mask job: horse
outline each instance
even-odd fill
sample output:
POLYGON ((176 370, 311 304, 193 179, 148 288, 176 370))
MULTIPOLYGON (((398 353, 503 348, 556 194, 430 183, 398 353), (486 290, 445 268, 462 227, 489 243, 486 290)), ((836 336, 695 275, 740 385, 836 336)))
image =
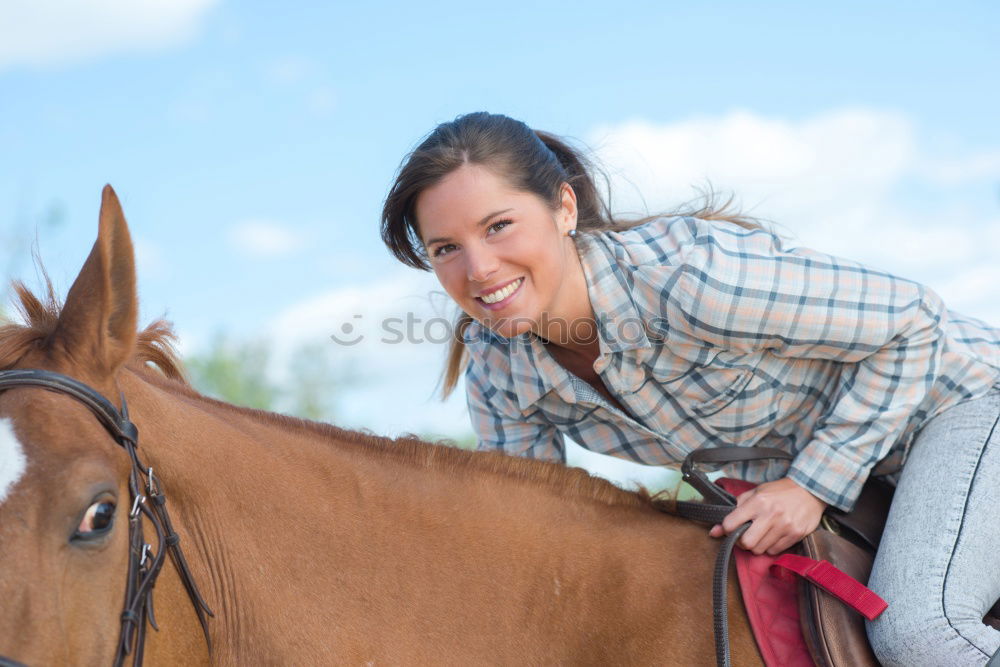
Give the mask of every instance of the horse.
MULTIPOLYGON (((0 370, 36 369, 83 383, 128 417, 138 430, 138 452, 165 495, 190 574, 213 615, 206 618, 206 641, 182 571, 165 566, 155 586, 155 631, 147 632, 144 659, 154 665, 334 664, 370 665, 567 664, 715 664, 710 592, 716 544, 704 527, 664 513, 650 495, 623 490, 580 469, 488 452, 472 452, 407 436, 393 439, 236 406, 201 395, 186 383, 170 325, 160 319, 138 332, 134 250, 120 203, 109 185, 103 191, 97 240, 61 306, 53 292, 40 296, 15 283, 23 321, 0 326, 0 370)), ((8 665, 104 664, 115 661, 131 559, 130 519, 148 523, 130 489, 131 460, 88 406, 65 392, 32 385, 0 390, 0 649, 8 665)), ((736 665, 762 664, 741 604, 728 608, 732 653, 736 665)))

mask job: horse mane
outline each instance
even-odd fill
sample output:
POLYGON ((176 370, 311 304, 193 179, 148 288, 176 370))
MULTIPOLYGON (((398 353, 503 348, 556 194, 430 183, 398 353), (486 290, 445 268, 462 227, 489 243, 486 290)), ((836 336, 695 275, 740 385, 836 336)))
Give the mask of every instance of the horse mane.
POLYGON ((456 447, 447 439, 430 442, 412 434, 405 434, 395 438, 381 436, 367 430, 349 430, 329 424, 232 404, 201 394, 188 384, 150 371, 148 367, 131 367, 146 381, 163 390, 226 412, 281 429, 360 449, 369 455, 395 461, 416 468, 438 468, 464 473, 472 471, 547 485, 566 497, 589 499, 605 505, 632 507, 670 507, 671 500, 663 494, 651 495, 644 487, 635 492, 622 489, 603 479, 592 476, 585 470, 556 463, 507 455, 497 452, 472 451, 456 447))
MULTIPOLYGON (((125 366, 146 381, 173 394, 210 405, 218 410, 244 416, 265 424, 361 448, 373 456, 382 457, 420 468, 440 468, 465 472, 469 470, 547 485, 566 496, 589 499, 605 505, 632 507, 659 507, 671 501, 659 495, 651 496, 643 487, 637 492, 626 491, 581 469, 554 463, 495 453, 475 452, 451 446, 447 440, 429 442, 411 434, 393 438, 379 436, 369 431, 353 431, 328 424, 231 404, 201 394, 188 383, 175 349, 176 336, 169 322, 158 318, 138 333, 133 359, 125 366)), ((24 324, 9 322, 0 325, 0 371, 12 368, 29 350, 44 347, 56 328, 62 305, 54 293, 50 280, 45 276, 46 290, 45 299, 40 299, 20 281, 13 281, 12 286, 17 297, 16 307, 24 324)))
MULTIPOLYGON (((56 296, 49 278, 43 272, 46 287, 45 298, 39 298, 21 281, 12 281, 12 288, 17 297, 15 307, 23 323, 7 322, 0 325, 0 370, 12 368, 29 350, 47 347, 49 337, 55 332, 63 305, 56 296)), ((132 363, 155 368, 168 378, 187 384, 174 346, 176 337, 169 322, 158 318, 137 334, 135 353, 132 363)))

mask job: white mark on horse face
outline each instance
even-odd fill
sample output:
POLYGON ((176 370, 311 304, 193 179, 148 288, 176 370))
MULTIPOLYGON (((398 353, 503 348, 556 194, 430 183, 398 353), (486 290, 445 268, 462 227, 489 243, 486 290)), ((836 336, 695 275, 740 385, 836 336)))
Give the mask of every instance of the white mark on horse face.
POLYGON ((2 503, 24 473, 26 466, 26 458, 22 447, 15 434, 11 420, 7 419, 0 419, 0 503, 2 503))

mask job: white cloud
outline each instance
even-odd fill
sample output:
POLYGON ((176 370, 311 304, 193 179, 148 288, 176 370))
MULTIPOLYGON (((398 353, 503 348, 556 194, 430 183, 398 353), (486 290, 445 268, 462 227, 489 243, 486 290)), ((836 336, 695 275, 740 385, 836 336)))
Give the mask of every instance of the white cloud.
POLYGON ((333 289, 298 303, 279 313, 269 328, 276 345, 276 356, 280 356, 300 344, 323 340, 341 357, 360 361, 368 375, 397 379, 399 368, 423 364, 426 359, 443 354, 450 330, 449 326, 454 310, 450 299, 442 290, 433 274, 401 269, 392 275, 372 284, 333 289))
POLYGON ((299 250, 304 246, 305 240, 301 235, 282 224, 263 220, 246 220, 229 228, 229 240, 238 250, 250 256, 261 258, 275 258, 287 256, 299 250))
POLYGON ((339 367, 353 368, 363 380, 340 398, 342 419, 337 421, 341 425, 356 428, 364 427, 385 435, 416 431, 458 436, 471 431, 465 405, 464 390, 460 387, 445 404, 440 401, 436 390, 443 366, 454 308, 432 274, 402 269, 376 283, 336 289, 311 297, 280 312, 267 328, 267 338, 273 342, 273 371, 278 378, 289 366, 287 360, 294 349, 305 344, 322 344, 328 351, 330 361, 339 367))
POLYGON ((996 179, 1000 171, 1000 150, 993 150, 962 157, 947 157, 925 160, 918 165, 920 172, 930 181, 946 185, 962 184, 971 181, 989 179, 996 179))
MULTIPOLYGON (((598 127, 591 134, 592 144, 600 146, 600 158, 634 183, 652 209, 687 197, 689 186, 709 179, 716 185, 735 188, 746 202, 778 201, 783 207, 809 207, 813 209, 842 202, 868 202, 879 197, 905 173, 915 152, 912 124, 899 113, 854 109, 826 113, 796 123, 767 118, 745 111, 735 111, 720 117, 706 117, 660 125, 641 121, 598 127)), ((641 204, 633 189, 618 187, 631 208, 641 204)))
POLYGON ((0 4, 0 69, 18 65, 47 66, 70 64, 117 52, 159 49, 184 42, 196 32, 205 16, 219 0, 6 0, 0 4))

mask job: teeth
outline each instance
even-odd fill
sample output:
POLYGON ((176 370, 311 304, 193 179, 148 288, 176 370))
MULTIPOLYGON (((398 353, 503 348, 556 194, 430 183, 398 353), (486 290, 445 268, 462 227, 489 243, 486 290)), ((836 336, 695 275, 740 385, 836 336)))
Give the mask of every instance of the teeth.
POLYGON ((519 278, 505 287, 490 294, 482 296, 481 298, 483 302, 490 304, 498 302, 504 299, 516 290, 523 280, 523 278, 519 278))

